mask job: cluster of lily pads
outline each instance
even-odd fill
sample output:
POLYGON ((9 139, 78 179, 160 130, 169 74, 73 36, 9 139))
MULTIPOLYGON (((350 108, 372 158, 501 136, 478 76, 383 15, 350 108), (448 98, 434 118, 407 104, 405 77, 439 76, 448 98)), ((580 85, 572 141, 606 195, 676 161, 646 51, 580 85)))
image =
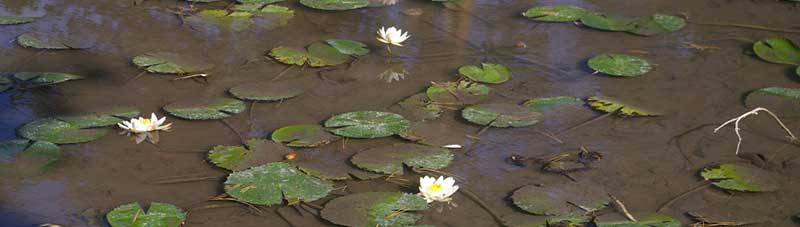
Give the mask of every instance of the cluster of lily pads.
POLYGON ((557 5, 553 6, 541 6, 530 8, 521 15, 536 21, 551 22, 574 22, 578 21, 582 24, 591 28, 607 31, 626 32, 639 35, 650 36, 678 31, 686 25, 686 21, 682 18, 674 16, 662 14, 652 14, 654 15, 638 18, 632 18, 612 13, 596 12, 591 12, 580 7, 569 5, 557 5))

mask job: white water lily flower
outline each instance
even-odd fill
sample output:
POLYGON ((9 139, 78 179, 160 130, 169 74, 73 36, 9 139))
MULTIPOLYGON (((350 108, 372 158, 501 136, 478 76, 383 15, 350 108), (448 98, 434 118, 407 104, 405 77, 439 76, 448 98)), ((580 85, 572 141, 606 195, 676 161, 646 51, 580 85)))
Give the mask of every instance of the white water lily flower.
POLYGON ((390 27, 386 29, 383 27, 377 31, 378 35, 378 41, 388 44, 403 47, 402 43, 410 37, 407 32, 404 33, 403 31, 394 27, 390 27))
POLYGON ((138 134, 147 132, 160 131, 168 131, 171 127, 172 123, 164 124, 166 117, 158 118, 155 113, 152 113, 150 119, 140 117, 137 119, 133 118, 129 121, 124 121, 116 125, 128 132, 138 134))
POLYGON ((419 186, 420 194, 429 204, 435 201, 444 202, 450 202, 452 198, 451 197, 459 188, 459 186, 455 185, 455 180, 451 177, 443 178, 445 177, 441 176, 437 179, 429 176, 425 176, 420 178, 420 188, 419 186))

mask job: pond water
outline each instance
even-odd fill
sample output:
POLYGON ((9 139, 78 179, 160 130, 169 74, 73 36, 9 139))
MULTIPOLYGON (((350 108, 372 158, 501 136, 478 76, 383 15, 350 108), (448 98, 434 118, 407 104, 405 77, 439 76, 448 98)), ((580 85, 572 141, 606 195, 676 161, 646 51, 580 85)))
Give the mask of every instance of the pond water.
MULTIPOLYGON (((538 125, 516 128, 490 128, 479 134, 480 141, 463 136, 465 149, 454 149, 455 161, 442 171, 458 176, 458 184, 482 200, 509 225, 545 219, 517 209, 508 197, 514 190, 527 185, 545 185, 568 182, 610 193, 622 201, 633 216, 642 217, 655 213, 665 202, 703 183, 698 173, 705 167, 722 163, 749 163, 748 157, 764 157, 767 170, 782 182, 779 191, 762 193, 731 193, 711 187, 688 194, 660 212, 687 224, 695 222, 684 213, 699 210, 753 216, 753 220, 768 221, 764 226, 796 226, 792 216, 800 214, 799 147, 787 144, 781 129, 763 114, 745 121, 740 156, 735 154, 737 138, 731 126, 714 135, 713 127, 748 110, 743 103, 746 92, 765 87, 796 87, 800 79, 787 66, 764 62, 753 55, 749 41, 778 36, 800 41, 798 34, 688 23, 681 31, 649 37, 595 30, 568 23, 544 23, 526 19, 519 14, 534 5, 570 4, 597 11, 614 12, 634 17, 656 14, 687 14, 692 22, 753 24, 779 28, 796 28, 800 10, 794 3, 781 1, 685 0, 596 1, 466 0, 453 7, 425 0, 406 0, 390 6, 341 11, 314 10, 291 0, 276 4, 294 9, 294 15, 285 26, 267 25, 236 29, 223 26, 184 22, 172 12, 188 9, 189 3, 172 0, 146 0, 134 6, 131 1, 49 0, 5 0, 0 3, 0 15, 44 16, 30 24, 0 26, 0 66, 2 71, 52 71, 81 75, 86 78, 48 87, 0 92, 0 140, 17 139, 16 128, 38 118, 91 113, 125 105, 167 116, 174 129, 160 133, 160 143, 134 143, 127 135, 114 133, 89 143, 61 145, 62 156, 53 170, 32 177, 4 176, 0 181, 0 226, 31 226, 52 222, 66 226, 109 226, 103 216, 117 206, 129 203, 166 202, 184 209, 222 203, 225 207, 189 211, 185 226, 291 226, 286 220, 297 226, 337 226, 306 212, 277 205, 262 208, 263 214, 254 214, 248 207, 234 203, 205 201, 222 193, 226 171, 209 163, 205 152, 217 145, 241 145, 239 134, 246 138, 269 138, 271 131, 291 124, 319 124, 339 113, 363 110, 388 111, 396 103, 431 86, 431 82, 457 81, 459 66, 491 62, 509 66, 514 76, 508 82, 493 85, 488 102, 519 103, 534 97, 561 96, 587 97, 597 95, 614 98, 661 114, 657 117, 628 118, 611 116, 557 135, 563 144, 547 137, 604 114, 586 108, 557 115, 549 115, 538 125), (227 90, 238 85, 271 80, 277 78, 305 78, 310 89, 303 95, 279 102, 258 102, 245 111, 222 121, 189 121, 170 116, 160 108, 177 100, 231 97, 227 90), (342 38, 365 42, 372 52, 347 66, 319 68, 287 66, 264 57, 276 46, 301 47, 331 38, 342 38), (190 79, 174 81, 175 75, 144 74, 130 62, 135 55, 160 51, 174 52, 200 58, 215 65, 205 83, 190 79), (542 157, 577 151, 583 146, 604 156, 588 170, 570 172, 568 176, 540 171, 539 163, 522 167, 508 163, 509 156, 542 157), (652 71, 635 79, 592 74, 585 61, 604 52, 638 55, 655 65, 652 71), (13 39, 24 33, 65 36, 94 44, 87 50, 41 51, 20 47, 13 39), (390 64, 383 44, 375 40, 375 31, 382 26, 397 26, 412 35, 401 47, 393 47, 390 64), (169 185, 153 182, 179 176, 213 178, 169 185), (404 69, 408 74, 394 81, 378 75, 392 67, 404 69), (689 48, 687 43, 717 47, 704 50, 689 48), (422 14, 408 13, 411 8, 422 14)), ((438 226, 502 226, 469 197, 457 192, 454 198, 457 207, 425 211, 420 223, 438 226)), ((374 139, 349 139, 318 148, 295 149, 299 158, 314 152, 327 152, 328 165, 349 166, 347 158, 367 148, 406 142, 397 136, 374 139)), ((398 178, 415 184, 409 189, 381 178, 367 181, 348 180, 335 183, 347 187, 338 194, 374 191, 400 191, 415 193, 418 174, 408 171, 398 178)), ((449 126, 453 135, 476 135, 484 127, 462 120, 459 110, 448 110, 434 122, 449 126)), ((231 5, 230 1, 193 5, 198 9, 220 9, 231 5)), ((620 211, 600 215, 599 220, 624 220, 620 211)), ((789 129, 800 129, 797 118, 784 118, 789 129)), ((316 205, 340 195, 330 195, 316 205)), ((798 113, 779 112, 780 117, 798 113)))

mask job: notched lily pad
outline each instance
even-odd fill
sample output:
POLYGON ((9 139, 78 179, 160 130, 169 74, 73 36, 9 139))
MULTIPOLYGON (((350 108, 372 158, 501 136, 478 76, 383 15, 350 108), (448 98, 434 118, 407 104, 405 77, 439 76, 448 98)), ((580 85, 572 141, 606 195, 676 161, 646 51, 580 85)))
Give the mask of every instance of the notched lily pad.
POLYGON ((292 152, 292 150, 278 144, 262 139, 249 139, 246 147, 240 146, 228 146, 220 145, 216 146, 209 152, 208 156, 211 162, 217 166, 228 170, 239 171, 255 166, 261 165, 276 161, 280 161, 282 156, 287 153, 292 152))
POLYGON ((181 226, 186 217, 186 212, 171 204, 155 202, 152 202, 148 210, 144 211, 138 203, 133 203, 120 206, 114 209, 105 216, 112 227, 177 227, 181 226))
POLYGON ((89 44, 65 38, 55 37, 46 37, 38 35, 32 34, 23 34, 15 38, 18 44, 24 47, 36 49, 49 50, 73 50, 86 49, 92 46, 89 44))
POLYGON ((321 10, 348 10, 361 8, 365 7, 369 5, 369 0, 300 0, 300 3, 308 7, 321 10))
POLYGON ((169 52, 156 52, 152 53, 147 53, 136 56, 133 60, 133 63, 137 66, 144 69, 148 72, 152 73, 171 74, 183 74, 199 72, 211 69, 215 66, 200 59, 169 52))
POLYGON ((16 16, 0 16, 0 25, 13 25, 24 24, 33 22, 39 18, 37 17, 16 16))
POLYGON ((229 89, 229 92, 234 96, 240 99, 252 101, 279 101, 295 97, 305 93, 309 86, 308 87, 309 82, 306 80, 291 79, 289 80, 285 80, 273 82, 269 81, 263 81, 252 83, 243 84, 229 89))
POLYGON ((409 120, 414 121, 419 121, 432 120, 437 118, 441 116, 443 109, 438 105, 432 103, 425 93, 419 93, 408 97, 389 108, 391 110, 400 114, 405 117, 409 120))
POLYGON ((582 99, 577 97, 563 96, 553 96, 551 97, 547 97, 535 98, 525 101, 522 105, 529 108, 533 109, 535 111, 540 111, 553 109, 562 106, 578 106, 586 104, 582 99))
POLYGON ((61 156, 60 148, 55 144, 44 141, 34 141, 18 139, 0 142, 0 169, 4 173, 11 173, 16 176, 32 176, 44 173, 54 168, 61 156))
POLYGON ((589 27, 601 30, 612 31, 627 31, 631 30, 635 28, 635 19, 628 18, 623 16, 598 12, 590 12, 592 13, 587 13, 581 17, 581 23, 589 27))
POLYGON ((330 45, 336 49, 341 53, 347 55, 362 56, 367 54, 370 52, 366 44, 356 41, 345 39, 328 39, 326 42, 330 45))
POLYGON ((336 198, 328 202, 321 211, 321 217, 335 224, 351 227, 385 227, 414 226, 423 216, 412 211, 420 211, 428 209, 427 202, 421 197, 416 195, 397 192, 366 192, 362 193, 352 194, 336 198))
POLYGON ((314 124, 303 124, 299 125, 292 125, 283 127, 273 131, 271 137, 274 142, 286 144, 291 147, 316 147, 328 144, 341 138, 330 133, 322 126, 314 124))
POLYGON ((102 113, 92 114, 81 116, 69 116, 39 119, 26 124, 18 129, 18 133, 21 137, 26 138, 31 140, 44 141, 61 144, 83 143, 98 139, 109 133, 111 129, 101 127, 112 126, 128 118, 139 115, 139 111, 131 108, 120 108, 113 111, 102 113))
POLYGON ((596 222, 596 227, 679 227, 683 226, 681 222, 671 216, 663 215, 657 214, 659 215, 654 215, 638 220, 638 222, 628 221, 600 222, 596 222))
POLYGON ((658 114, 643 110, 632 106, 608 99, 604 99, 597 96, 593 96, 586 99, 588 100, 585 102, 593 109, 607 113, 616 112, 620 115, 625 116, 633 117, 640 116, 644 117, 651 116, 658 116, 658 114))
POLYGON ((604 54, 593 57, 587 61, 588 66, 594 70, 610 75, 615 76, 633 77, 642 75, 652 70, 652 65, 647 60, 637 57, 628 55, 616 54, 604 54))
POLYGON ((440 147, 456 145, 463 146, 466 136, 465 132, 460 132, 451 126, 444 124, 432 122, 414 122, 408 129, 401 131, 398 135, 403 138, 410 141, 429 146, 440 147))
POLYGON ((484 83, 497 84, 502 83, 510 79, 512 75, 511 70, 507 67, 503 65, 490 63, 482 63, 481 67, 475 66, 463 66, 458 69, 460 74, 469 78, 475 81, 484 83))
POLYGON ((491 88, 485 85, 473 82, 463 81, 458 82, 452 82, 438 83, 434 84, 427 89, 426 92, 428 99, 437 104, 446 104, 469 105, 479 103, 488 99, 491 88))
POLYGON ((574 207, 566 202, 569 202, 592 209, 599 209, 609 205, 610 200, 605 191, 598 186, 591 187, 584 185, 580 185, 571 183, 565 183, 542 186, 538 186, 528 185, 516 190, 511 197, 515 205, 521 209, 532 214, 541 215, 564 215, 574 211, 574 207))
POLYGON ((744 164, 733 163, 731 164, 724 164, 714 167, 708 167, 703 169, 700 174, 703 178, 712 182, 712 184, 720 188, 729 190, 749 192, 764 192, 777 191, 780 187, 780 182, 773 174, 765 170, 744 164))
POLYGON ((494 127, 523 127, 533 125, 541 121, 542 115, 539 113, 524 107, 518 105, 502 103, 488 103, 486 104, 480 104, 469 106, 463 109, 461 114, 463 118, 475 124, 486 125, 494 127))
POLYGON ((229 195, 241 201, 258 205, 272 205, 281 203, 284 198, 291 204, 303 201, 310 202, 327 196, 329 192, 333 190, 333 183, 307 175, 289 164, 281 162, 274 162, 264 165, 255 167, 242 171, 234 172, 229 175, 225 183, 225 192, 229 195))
POLYGON ((570 5, 558 5, 554 6, 546 6, 534 7, 529 9, 521 15, 535 21, 556 22, 566 22, 577 21, 586 14, 586 10, 582 8, 570 5))
POLYGON ((753 49, 757 56, 762 59, 769 62, 783 64, 800 65, 800 48, 793 42, 786 38, 776 37, 774 38, 768 38, 757 42, 753 45, 753 49))
POLYGON ((246 110, 246 104, 240 100, 228 98, 219 98, 205 99, 193 98, 169 104, 163 107, 164 110, 174 116, 185 119, 192 120, 210 120, 226 118, 242 112, 246 110))
POLYGON ((655 14, 648 17, 640 18, 634 22, 634 28, 628 31, 628 32, 640 35, 649 36, 668 33, 679 31, 681 29, 686 25, 686 21, 682 18, 670 15, 659 14, 655 14))
POLYGON ((341 136, 353 138, 374 138, 390 136, 396 134, 409 127, 410 122, 400 115, 394 113, 375 111, 357 111, 339 114, 328 119, 323 125, 328 128, 335 128, 330 130, 334 134, 341 136))
POLYGON ((358 153, 351 158, 351 162, 361 169, 389 175, 403 175, 403 164, 410 167, 415 167, 433 169, 441 169, 446 167, 450 164, 454 157, 452 153, 447 149, 408 143, 403 143, 369 149, 358 153))

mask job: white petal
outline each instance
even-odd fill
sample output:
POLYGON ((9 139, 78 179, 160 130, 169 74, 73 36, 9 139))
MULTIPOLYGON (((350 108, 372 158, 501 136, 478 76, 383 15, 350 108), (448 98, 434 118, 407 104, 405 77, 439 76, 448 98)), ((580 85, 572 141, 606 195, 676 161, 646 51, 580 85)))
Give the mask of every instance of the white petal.
POLYGON ((453 186, 455 184, 455 180, 451 177, 448 177, 444 179, 441 183, 444 187, 448 187, 448 188, 453 186))
POLYGON ((454 149, 458 149, 462 148, 462 146, 458 144, 450 144, 442 146, 443 148, 454 149))

